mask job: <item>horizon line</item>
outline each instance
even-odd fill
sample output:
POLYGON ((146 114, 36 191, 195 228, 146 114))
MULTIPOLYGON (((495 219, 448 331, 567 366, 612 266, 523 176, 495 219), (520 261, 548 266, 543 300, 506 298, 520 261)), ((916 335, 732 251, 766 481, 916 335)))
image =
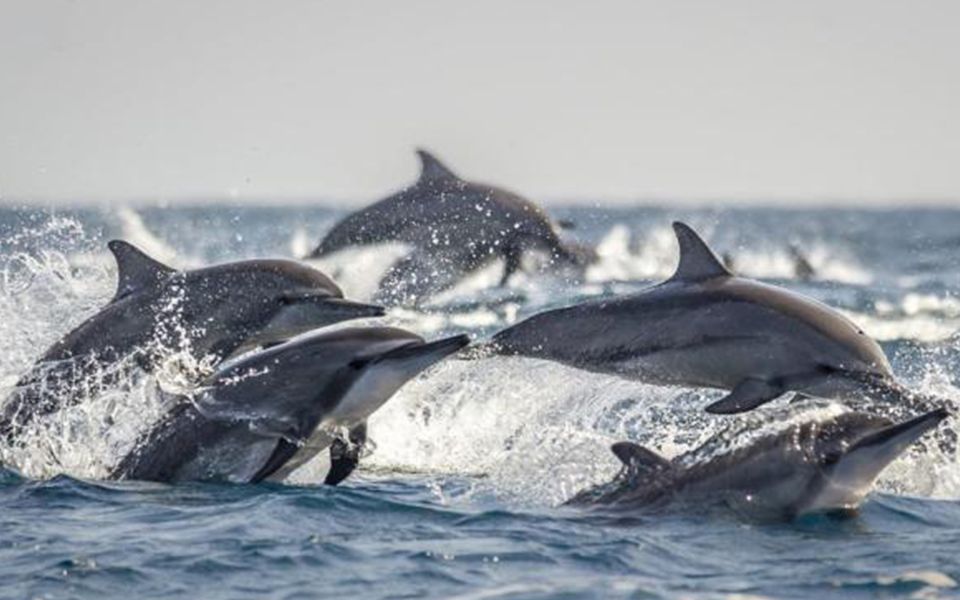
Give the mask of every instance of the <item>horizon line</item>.
MULTIPOLYGON (((539 204, 556 207, 575 207, 592 206, 600 208, 649 207, 669 208, 672 204, 683 208, 744 207, 796 209, 809 208, 823 208, 827 205, 834 209, 855 208, 859 209, 924 208, 960 208, 960 197, 937 196, 915 197, 886 197, 876 198, 833 196, 799 197, 781 196, 755 196, 739 198, 726 196, 708 197, 676 197, 652 194, 638 197, 620 197, 610 196, 602 198, 548 197, 540 200, 539 204)), ((187 208, 217 206, 258 207, 294 207, 301 208, 307 206, 359 209, 381 199, 341 198, 293 195, 269 197, 224 195, 186 195, 171 197, 136 196, 132 197, 66 198, 41 196, 17 197, 0 195, 0 208, 101 208, 120 205, 135 208, 187 208)))

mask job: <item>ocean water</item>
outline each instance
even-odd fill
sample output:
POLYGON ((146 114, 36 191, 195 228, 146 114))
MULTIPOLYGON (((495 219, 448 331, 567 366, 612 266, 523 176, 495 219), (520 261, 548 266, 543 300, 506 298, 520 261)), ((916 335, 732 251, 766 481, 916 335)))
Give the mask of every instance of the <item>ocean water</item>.
MULTIPOLYGON (((617 472, 609 444, 629 438, 671 455, 693 448, 721 431, 755 431, 840 406, 772 405, 738 418, 706 415, 701 406, 720 395, 714 391, 654 387, 517 357, 447 361, 407 384, 370 422, 371 447, 357 475, 335 489, 316 485, 316 473, 308 467, 284 485, 167 485, 102 481, 103 476, 156 414, 140 382, 131 382, 78 409, 66 411, 18 452, 2 455, 17 468, 0 472, 0 598, 177 597, 219 598, 408 597, 477 598, 761 598, 960 597, 960 466, 956 454, 929 443, 892 464, 855 518, 812 516, 793 523, 766 522, 716 505, 606 519, 561 506, 572 494, 617 472), (111 422, 107 434, 85 424, 111 422)), ((419 310, 393 309, 385 320, 431 337, 464 331, 479 339, 532 313, 590 297, 628 293, 670 275, 677 259, 670 221, 679 218, 696 227, 719 253, 730 253, 739 272, 811 295, 841 309, 881 343, 899 377, 913 389, 954 398, 960 396, 960 297, 960 210, 845 210, 609 208, 587 205, 550 207, 551 212, 578 225, 569 235, 597 246, 602 259, 581 277, 529 273, 498 289, 499 266, 491 266, 419 310), (817 272, 809 282, 797 279, 790 246, 801 251, 817 272)), ((186 267, 259 256, 302 256, 343 213, 330 207, 217 208, 0 209, 0 394, 5 395, 38 355, 112 296, 116 274, 105 241, 121 236, 175 267, 186 267)), ((379 248, 332 257, 319 265, 356 298, 367 298, 398 249, 379 248)), ((159 377, 177 382, 173 366, 159 377)), ((958 430, 953 418, 942 428, 958 430)))

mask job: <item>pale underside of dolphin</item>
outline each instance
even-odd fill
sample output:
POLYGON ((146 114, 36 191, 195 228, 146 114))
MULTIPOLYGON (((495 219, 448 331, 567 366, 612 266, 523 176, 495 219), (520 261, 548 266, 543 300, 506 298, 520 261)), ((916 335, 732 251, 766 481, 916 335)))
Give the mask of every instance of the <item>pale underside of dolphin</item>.
POLYGON ((924 434, 937 426, 949 414, 943 408, 896 424, 883 417, 858 412, 844 413, 828 419, 809 421, 793 425, 776 434, 763 436, 743 447, 705 460, 692 459, 700 450, 669 460, 646 448, 630 442, 614 443, 612 450, 622 463, 622 469, 613 481, 579 493, 567 504, 621 511, 667 508, 676 502, 694 503, 699 506, 707 502, 721 501, 759 517, 792 518, 811 512, 851 511, 857 509, 881 472, 924 434))
POLYGON ((0 436, 10 441, 21 426, 95 394, 97 385, 109 385, 128 374, 126 368, 114 373, 111 369, 123 361, 149 373, 164 352, 187 352, 197 359, 214 364, 236 352, 267 343, 272 343, 315 328, 345 320, 383 315, 383 308, 345 300, 339 287, 320 271, 290 260, 248 260, 181 272, 156 261, 125 241, 111 241, 108 246, 117 261, 118 289, 109 303, 50 347, 21 380, 3 406, 0 421, 0 436), (110 378, 99 380, 104 371, 110 371, 110 378))
POLYGON ((348 216, 335 225, 311 254, 312 258, 321 257, 348 247, 397 242, 409 245, 412 249, 409 255, 395 264, 383 277, 377 297, 378 301, 406 304, 415 303, 452 286, 464 276, 498 259, 504 260, 503 284, 521 267, 522 256, 529 251, 540 251, 559 263, 582 263, 592 256, 589 252, 568 247, 557 235, 558 225, 535 203, 514 193, 495 186, 467 181, 459 177, 430 153, 418 149, 422 167, 420 176, 415 184, 348 216))
POLYGON ((496 334, 486 348, 495 353, 547 359, 590 371, 612 374, 656 384, 726 389, 731 393, 708 407, 709 412, 732 413, 750 410, 791 391, 814 396, 845 400, 866 397, 889 400, 921 401, 896 382, 889 363, 880 346, 849 319, 820 302, 785 289, 733 275, 690 227, 678 222, 673 224, 680 248, 679 267, 669 280, 636 294, 595 300, 540 313, 496 334))

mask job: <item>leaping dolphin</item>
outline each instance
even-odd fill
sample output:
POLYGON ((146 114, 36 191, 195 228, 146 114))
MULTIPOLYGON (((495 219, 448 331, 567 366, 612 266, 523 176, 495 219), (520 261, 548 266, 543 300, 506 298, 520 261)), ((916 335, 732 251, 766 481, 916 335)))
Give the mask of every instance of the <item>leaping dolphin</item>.
POLYGON ((382 279, 376 300, 404 304, 414 304, 453 285, 463 276, 499 258, 505 262, 502 285, 520 268, 523 254, 528 251, 542 251, 559 264, 582 264, 594 255, 569 247, 557 234, 558 225, 534 202, 502 188, 463 180, 430 153, 422 149, 417 151, 422 167, 419 179, 411 186, 348 216, 335 225, 308 258, 319 258, 348 247, 398 242, 413 246, 411 253, 392 267, 382 279))
POLYGON ((885 418, 864 413, 843 413, 824 421, 808 421, 791 426, 778 433, 762 437, 744 447, 703 461, 695 459, 700 449, 670 460, 646 448, 630 442, 615 443, 611 449, 624 466, 612 482, 579 493, 567 504, 619 511, 662 508, 677 500, 698 503, 721 500, 759 516, 790 519, 812 512, 847 512, 858 508, 882 470, 925 433, 935 428, 949 414, 943 408, 897 424, 885 418))
POLYGON ((733 275, 690 227, 680 222, 673 223, 680 251, 678 270, 669 280, 636 294, 588 301, 572 306, 540 313, 496 334, 487 346, 491 352, 551 360, 590 371, 614 374, 655 384, 694 386, 730 390, 728 395, 706 408, 712 413, 736 413, 752 409, 791 391, 827 398, 854 399, 861 396, 894 401, 921 399, 897 384, 888 361, 879 345, 845 316, 817 301, 788 290, 733 275))
POLYGON ((266 479, 279 481, 324 450, 330 449, 331 467, 324 482, 336 485, 357 466, 360 445, 365 438, 365 420, 395 393, 405 382, 445 357, 462 349, 470 340, 464 334, 430 342, 402 329, 377 327, 314 332, 224 364, 192 398, 173 398, 174 406, 167 418, 148 431, 113 471, 113 478, 160 481, 205 481, 258 482, 266 479))
POLYGON ((206 359, 215 364, 238 350, 279 341, 312 329, 345 320, 383 315, 382 307, 345 300, 339 287, 320 271, 290 260, 248 260, 181 272, 154 260, 130 244, 116 239, 107 245, 116 259, 118 272, 117 292, 108 304, 50 347, 20 381, 3 407, 0 417, 0 438, 10 441, 18 429, 35 419, 76 402, 89 392, 95 375, 116 362, 135 354, 139 368, 151 371, 157 359, 156 347, 188 350, 197 359, 206 359))

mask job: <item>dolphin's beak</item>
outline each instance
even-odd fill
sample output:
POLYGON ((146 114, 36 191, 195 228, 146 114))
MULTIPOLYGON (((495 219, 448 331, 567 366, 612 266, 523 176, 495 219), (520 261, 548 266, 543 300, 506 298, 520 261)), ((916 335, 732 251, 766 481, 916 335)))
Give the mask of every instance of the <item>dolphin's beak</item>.
POLYGON ((270 322, 259 331, 250 336, 243 348, 273 343, 285 340, 314 329, 354 319, 383 316, 385 312, 384 307, 357 302, 330 295, 307 292, 291 292, 281 296, 282 306, 270 322))
POLYGON ((847 454, 866 451, 884 456, 891 455, 888 462, 892 461, 923 435, 934 428, 951 414, 945 409, 940 408, 901 423, 893 425, 872 433, 859 440, 847 450, 847 454))
POLYGON ((458 351, 469 343, 469 339, 465 334, 430 342, 412 340, 407 343, 397 340, 392 343, 402 343, 382 353, 375 352, 369 357, 357 356, 355 363, 360 378, 352 384, 346 397, 342 399, 332 413, 325 418, 329 424, 352 427, 370 416, 407 382, 444 358, 458 351))
POLYGON ((329 309, 331 315, 341 315, 343 320, 359 318, 376 317, 384 316, 386 312, 384 307, 377 305, 358 302, 342 298, 329 297, 322 300, 321 304, 329 309))
POLYGON ((295 306, 310 305, 321 307, 325 313, 339 320, 346 320, 358 318, 384 316, 385 310, 382 306, 353 301, 337 296, 333 296, 326 292, 320 293, 308 289, 308 291, 293 291, 283 294, 281 298, 283 303, 288 306, 295 306))
POLYGON ((459 351, 470 343, 469 336, 462 334, 429 342, 408 344, 393 350, 383 355, 379 360, 392 361, 413 361, 426 363, 423 368, 459 351))
POLYGON ((869 490, 880 473, 923 435, 934 428, 950 414, 944 409, 938 409, 901 423, 888 426, 873 432, 855 442, 843 452, 837 461, 825 467, 830 483, 828 488, 835 497, 825 505, 833 506, 841 498, 846 504, 851 502, 850 498, 862 498, 869 490))

